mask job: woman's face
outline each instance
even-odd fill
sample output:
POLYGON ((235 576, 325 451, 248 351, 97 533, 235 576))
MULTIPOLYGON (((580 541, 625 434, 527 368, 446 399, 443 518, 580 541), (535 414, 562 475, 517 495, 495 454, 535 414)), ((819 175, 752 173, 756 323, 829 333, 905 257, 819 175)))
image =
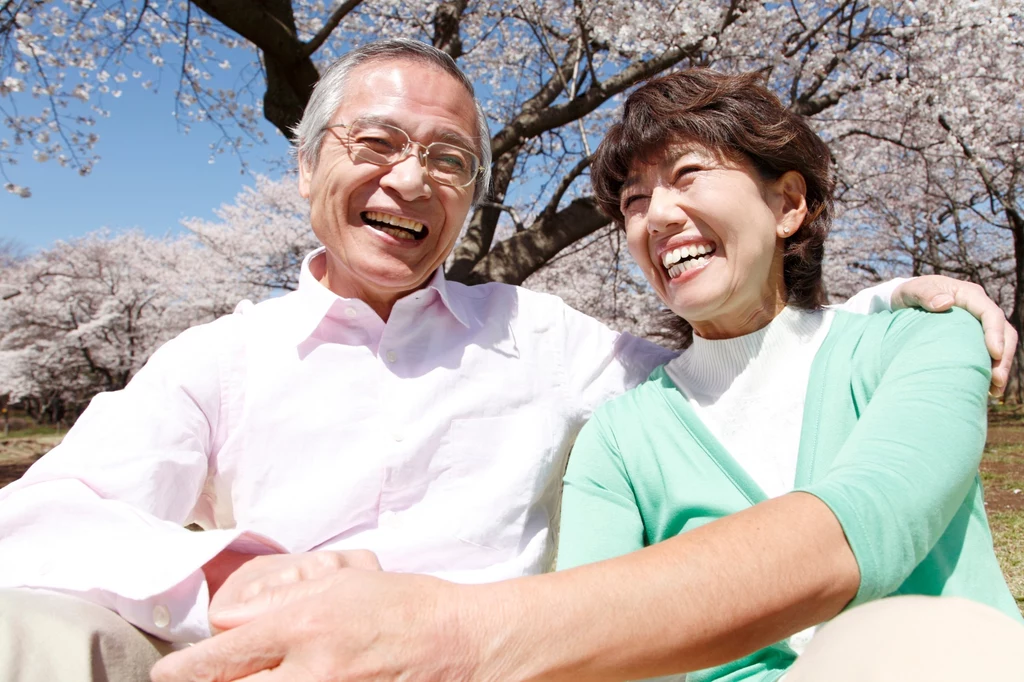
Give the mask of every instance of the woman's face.
POLYGON ((728 338, 756 331, 772 320, 785 305, 786 295, 783 279, 783 239, 799 228, 806 213, 803 177, 793 171, 772 182, 764 182, 749 162, 727 159, 704 146, 674 143, 662 157, 634 164, 619 196, 630 252, 663 302, 674 312, 688 321, 699 335, 709 338, 728 338))

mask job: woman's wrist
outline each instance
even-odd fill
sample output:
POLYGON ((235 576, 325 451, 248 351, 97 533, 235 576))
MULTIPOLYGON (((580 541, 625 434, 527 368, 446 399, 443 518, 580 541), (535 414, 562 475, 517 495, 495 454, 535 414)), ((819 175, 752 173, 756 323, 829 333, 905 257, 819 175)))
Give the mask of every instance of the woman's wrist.
POLYGON ((559 667, 560 661, 548 660, 559 649, 542 645, 554 637, 554 627, 534 598, 538 592, 523 584, 536 582, 534 578, 521 579, 481 585, 453 585, 453 591, 438 598, 438 610, 442 630, 450 635, 443 638, 445 645, 454 644, 448 655, 452 656, 462 670, 465 682, 530 682, 552 679, 551 672, 559 667))

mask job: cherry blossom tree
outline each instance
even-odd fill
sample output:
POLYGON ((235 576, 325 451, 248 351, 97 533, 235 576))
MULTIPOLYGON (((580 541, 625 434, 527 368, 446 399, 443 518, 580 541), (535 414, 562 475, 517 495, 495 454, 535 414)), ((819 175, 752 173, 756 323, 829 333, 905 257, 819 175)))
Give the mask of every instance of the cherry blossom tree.
MULTIPOLYGON (((980 284, 1006 310, 1013 324, 1021 331, 1024 297, 1024 78, 1019 65, 1024 62, 1024 42, 1020 37, 1022 16, 1020 3, 993 2, 952 5, 931 2, 903 56, 906 70, 899 77, 877 85, 842 103, 827 126, 843 185, 840 202, 844 209, 832 255, 834 290, 894 274, 945 273, 980 284)), ((1013 390, 1018 400, 1024 397, 1024 384, 1019 373, 1013 390)), ((1018 348, 1018 374, 1024 364, 1018 348)))
POLYGON ((259 175, 253 187, 244 189, 235 199, 234 204, 226 204, 214 211, 217 220, 186 219, 182 223, 204 245, 209 275, 218 282, 218 288, 236 289, 247 297, 259 299, 278 291, 297 289, 300 264, 304 256, 319 245, 309 226, 307 201, 299 196, 297 181, 291 176, 276 181, 259 175))
POLYGON ((261 140, 256 124, 263 117, 288 137, 324 64, 354 45, 376 37, 409 36, 428 41, 451 54, 475 81, 490 115, 494 186, 490 198, 477 209, 448 269, 451 278, 462 281, 521 282, 564 249, 608 225, 587 192, 586 173, 589 158, 621 94, 640 81, 670 68, 698 64, 729 70, 760 70, 788 105, 806 115, 856 163, 886 142, 871 126, 881 118, 894 127, 932 93, 939 97, 930 105, 963 141, 959 155, 988 158, 988 121, 998 113, 1010 129, 1020 118, 1019 105, 1007 115, 1005 99, 1018 82, 1021 20, 1019 3, 1002 0, 910 2, 906 0, 757 2, 750 0, 697 0, 687 3, 578 0, 499 3, 486 1, 308 0, 12 0, 0 3, 0 113, 8 132, 0 150, 0 166, 13 192, 28 192, 17 184, 14 164, 27 153, 88 173, 101 147, 91 129, 96 117, 108 115, 103 103, 143 86, 154 67, 174 71, 181 126, 207 122, 224 132, 217 151, 236 150, 261 140), (235 89, 221 89, 220 71, 237 74, 235 89), (991 89, 985 79, 1001 79, 1004 85, 991 89))
POLYGON ((121 389, 157 347, 189 326, 231 312, 242 290, 209 286, 213 279, 200 245, 190 238, 156 239, 136 231, 117 235, 99 232, 70 242, 61 242, 39 254, 19 260, 0 273, 0 290, 5 292, 0 305, 0 393, 23 401, 33 417, 55 419, 76 415, 98 391, 121 389))
MULTIPOLYGON (((1019 0, 795 0, 785 3, 744 0, 694 0, 688 3, 578 0, 491 1, 433 0, 411 3, 389 0, 0 0, 0 169, 11 192, 30 194, 17 184, 17 162, 29 156, 87 173, 103 147, 91 128, 111 99, 153 87, 153 71, 164 70, 177 89, 179 126, 213 125, 223 133, 214 153, 237 151, 263 142, 256 123, 265 118, 288 139, 322 67, 351 47, 376 37, 408 36, 429 42, 452 55, 475 82, 490 119, 494 188, 473 214, 447 268, 450 278, 470 283, 497 279, 552 290, 622 328, 658 327, 643 310, 648 298, 588 190, 587 171, 591 155, 623 94, 638 82, 670 69, 700 64, 731 72, 757 70, 790 109, 806 116, 832 147, 840 184, 838 221, 829 260, 829 287, 838 298, 870 280, 897 274, 941 272, 977 281, 1003 304, 1020 330, 1024 305, 1024 234, 1021 169, 1024 150, 1024 21, 1019 0)), ((294 264, 310 242, 301 201, 265 183, 213 220, 188 222, 208 261, 219 262, 217 291, 284 290, 294 286, 294 264)))

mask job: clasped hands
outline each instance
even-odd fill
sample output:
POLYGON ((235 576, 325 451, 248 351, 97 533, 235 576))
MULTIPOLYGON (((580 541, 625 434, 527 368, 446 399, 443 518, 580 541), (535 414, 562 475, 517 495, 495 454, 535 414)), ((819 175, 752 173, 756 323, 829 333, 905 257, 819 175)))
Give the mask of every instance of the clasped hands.
POLYGON ((325 682, 337 680, 469 680, 468 672, 445 662, 434 643, 417 633, 436 631, 437 621, 456 586, 428 576, 383 573, 373 552, 359 550, 250 557, 230 552, 222 553, 207 580, 214 592, 208 617, 215 636, 163 658, 151 671, 152 682, 220 682, 257 680, 261 682, 325 682))

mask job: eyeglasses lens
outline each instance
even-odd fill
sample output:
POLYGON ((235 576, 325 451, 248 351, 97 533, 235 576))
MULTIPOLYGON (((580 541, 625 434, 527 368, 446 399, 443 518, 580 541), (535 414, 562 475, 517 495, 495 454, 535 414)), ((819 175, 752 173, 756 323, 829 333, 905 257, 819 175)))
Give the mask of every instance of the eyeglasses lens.
POLYGON ((378 165, 387 165, 399 162, 410 153, 414 144, 423 148, 425 154, 420 155, 421 163, 425 163, 427 174, 439 183, 459 187, 467 185, 475 178, 479 164, 475 155, 460 147, 446 143, 439 142, 424 146, 413 143, 405 132, 398 128, 373 121, 357 120, 350 125, 348 131, 349 150, 353 158, 378 165))

